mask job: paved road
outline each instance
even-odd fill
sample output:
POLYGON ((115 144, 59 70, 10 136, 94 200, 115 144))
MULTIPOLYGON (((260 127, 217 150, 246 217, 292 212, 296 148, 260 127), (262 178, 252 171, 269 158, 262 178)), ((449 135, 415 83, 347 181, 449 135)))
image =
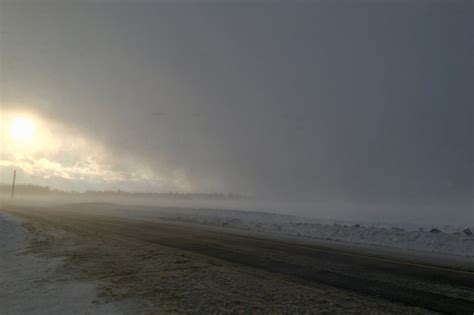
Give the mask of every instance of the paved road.
POLYGON ((474 272, 443 268, 388 258, 374 257, 364 254, 330 249, 330 248, 224 233, 194 225, 164 222, 152 222, 75 213, 57 212, 31 212, 27 215, 47 221, 73 231, 87 231, 105 238, 110 237, 127 239, 170 247, 224 260, 231 263, 248 266, 288 276, 295 281, 311 286, 323 284, 352 291, 363 294, 443 313, 474 314, 474 272))

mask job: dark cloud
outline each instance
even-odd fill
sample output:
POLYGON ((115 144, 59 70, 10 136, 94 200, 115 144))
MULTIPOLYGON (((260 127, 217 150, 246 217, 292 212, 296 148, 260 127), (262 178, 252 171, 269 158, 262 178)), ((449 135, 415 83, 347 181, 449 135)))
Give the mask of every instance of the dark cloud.
POLYGON ((473 187, 473 134, 472 130, 474 9, 471 1, 450 1, 323 2, 285 3, 227 3, 80 3, 56 4, 16 2, 2 4, 1 25, 3 32, 1 43, 3 59, 2 79, 4 103, 20 101, 57 120, 77 126, 106 145, 111 151, 136 155, 152 164, 159 173, 183 170, 194 186, 203 191, 231 191, 268 195, 284 199, 294 198, 404 204, 445 204, 471 210, 473 187))

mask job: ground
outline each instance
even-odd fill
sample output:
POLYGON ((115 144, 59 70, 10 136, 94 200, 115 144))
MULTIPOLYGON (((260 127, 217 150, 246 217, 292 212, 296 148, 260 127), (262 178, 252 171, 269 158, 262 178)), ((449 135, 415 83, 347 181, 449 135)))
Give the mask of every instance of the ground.
MULTIPOLYGON (((92 288, 81 300, 74 302, 77 308, 98 313, 226 313, 399 313, 417 314, 454 311, 465 312, 474 311, 474 276, 471 272, 396 262, 328 249, 227 233, 200 226, 156 221, 146 221, 83 213, 71 210, 63 211, 26 207, 9 207, 3 210, 20 219, 29 236, 27 246, 22 253, 45 262, 57 261, 48 277, 50 281, 59 282, 63 279, 92 288)), ((12 305, 8 310, 3 302, 12 300, 12 294, 1 294, 0 313, 15 313, 12 305)), ((20 304, 22 296, 16 296, 20 304)), ((40 274, 29 277, 44 277, 40 274)), ((3 283, 0 288, 7 291, 3 283)))

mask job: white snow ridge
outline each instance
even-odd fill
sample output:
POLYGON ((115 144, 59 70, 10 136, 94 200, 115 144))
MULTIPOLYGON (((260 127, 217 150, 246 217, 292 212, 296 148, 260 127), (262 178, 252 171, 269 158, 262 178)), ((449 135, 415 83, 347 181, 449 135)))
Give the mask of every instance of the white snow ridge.
POLYGON ((421 227, 417 230, 409 230, 395 226, 375 224, 371 225, 367 224, 363 225, 338 221, 336 223, 322 222, 317 220, 285 215, 255 212, 239 211, 227 211, 206 209, 188 210, 173 209, 172 211, 160 211, 160 217, 173 220, 253 231, 282 234, 307 238, 345 242, 362 245, 379 246, 428 252, 474 258, 474 237, 463 232, 462 228, 448 227, 439 228, 421 227))

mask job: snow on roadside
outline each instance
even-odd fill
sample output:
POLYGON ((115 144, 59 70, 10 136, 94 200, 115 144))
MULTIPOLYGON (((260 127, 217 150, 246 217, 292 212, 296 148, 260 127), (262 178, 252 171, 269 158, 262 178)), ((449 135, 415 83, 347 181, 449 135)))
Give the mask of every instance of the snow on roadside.
POLYGON ((271 233, 279 233, 287 235, 336 241, 346 242, 354 244, 388 247, 421 251, 474 258, 474 236, 465 235, 459 227, 446 226, 443 230, 433 227, 427 229, 421 227, 417 230, 408 230, 402 227, 392 226, 385 224, 363 224, 345 223, 341 221, 332 221, 337 223, 332 223, 286 215, 231 210, 193 209, 171 209, 167 210, 159 209, 159 216, 165 219, 246 230, 271 233))
POLYGON ((375 246, 411 250, 469 258, 474 260, 474 235, 469 236, 462 231, 467 228, 474 232, 474 225, 463 226, 445 225, 440 226, 427 224, 423 226, 412 223, 370 222, 360 222, 340 220, 305 218, 298 216, 241 210, 164 207, 154 206, 131 206, 108 203, 78 203, 69 207, 78 211, 98 213, 108 215, 147 220, 162 219, 193 223, 267 233, 274 233, 311 239, 319 239, 343 242, 368 246, 375 246))
POLYGON ((4 315, 9 314, 83 314, 88 313, 117 314, 115 307, 111 304, 100 304, 94 284, 75 281, 66 275, 58 274, 57 269, 61 263, 61 258, 52 258, 39 257, 28 253, 28 233, 23 227, 20 219, 11 215, 0 212, 0 314, 4 315))

